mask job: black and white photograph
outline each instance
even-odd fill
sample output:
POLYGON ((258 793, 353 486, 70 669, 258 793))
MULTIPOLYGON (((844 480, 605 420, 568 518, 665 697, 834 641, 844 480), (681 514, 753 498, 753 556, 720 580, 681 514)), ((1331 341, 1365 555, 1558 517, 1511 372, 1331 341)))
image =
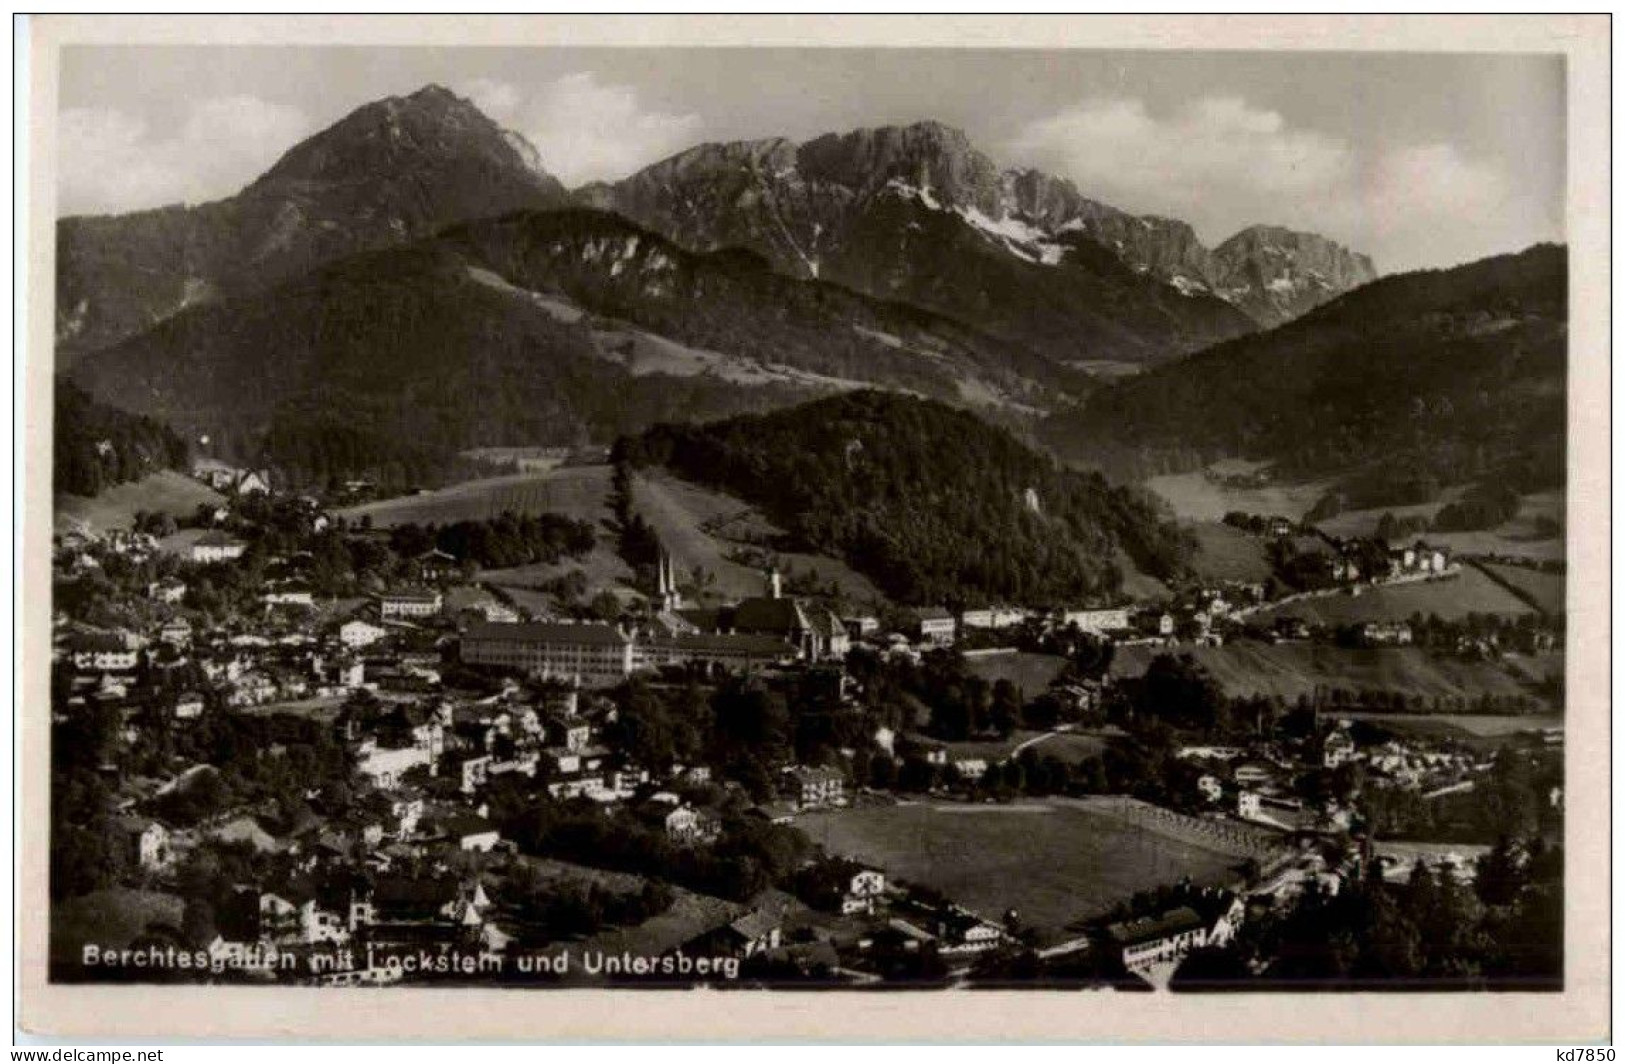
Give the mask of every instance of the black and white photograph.
MULTIPOLYGON (((1607 912, 1607 616, 1590 615, 1583 683, 1570 598, 1606 607, 1607 470, 1576 482, 1578 382, 1608 381, 1607 333, 1574 333, 1576 141, 1607 130, 1574 128, 1574 60, 1562 47, 1373 47, 1354 18, 1347 47, 1094 45, 1081 15, 1063 44, 792 42, 577 43, 536 30, 461 44, 388 40, 126 38, 112 16, 54 50, 40 118, 35 338, 44 456, 34 643, 35 802, 22 819, 40 869, 40 973, 51 993, 255 991, 501 991, 539 1016, 565 991, 729 992, 712 1010, 820 989, 817 1005, 946 1009, 976 989, 1109 1012, 1307 994, 1311 1009, 1354 999, 1553 1002, 1605 984, 1607 912), (1572 893, 1585 880, 1595 909, 1577 924, 1572 893)), ((1606 464, 1606 393, 1586 444, 1606 464)))

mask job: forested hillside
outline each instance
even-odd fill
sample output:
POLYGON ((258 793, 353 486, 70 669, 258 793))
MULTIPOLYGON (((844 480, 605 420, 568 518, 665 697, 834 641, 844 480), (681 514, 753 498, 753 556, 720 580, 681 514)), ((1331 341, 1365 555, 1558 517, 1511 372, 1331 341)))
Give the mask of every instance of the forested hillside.
POLYGON ((1042 395, 1064 403, 1080 375, 920 310, 885 304, 830 285, 785 278, 748 253, 691 254, 611 214, 568 211, 520 214, 466 225, 416 245, 358 256, 265 292, 185 309, 131 340, 85 357, 72 372, 95 395, 168 420, 189 433, 210 433, 234 454, 287 469, 294 477, 399 470, 407 482, 427 479, 459 449, 489 445, 544 445, 607 441, 664 420, 694 420, 779 407, 861 381, 956 399, 965 393, 1016 409, 1042 395), (602 337, 635 329, 711 353, 716 370, 684 375, 638 372, 602 337))
POLYGON ((69 380, 57 379, 55 393, 54 438, 54 491, 83 496, 94 496, 107 487, 140 478, 163 468, 185 468, 188 452, 186 442, 165 425, 150 418, 134 415, 96 401, 69 380))
POLYGON ((1120 548, 1142 568, 1161 576, 1176 575, 1188 545, 1145 494, 1110 484, 1098 475, 1069 472, 969 413, 927 400, 866 390, 806 404, 789 410, 698 426, 664 425, 618 443, 616 458, 634 467, 661 465, 690 480, 736 495, 758 506, 809 551, 840 556, 897 600, 910 603, 1062 603, 1115 597, 1123 576, 1113 560, 1120 548))
POLYGON ((1279 329, 1238 339, 1099 391, 1080 410, 1054 417, 1044 430, 1048 441, 1065 454, 1139 473, 1185 470, 1225 456, 1274 461, 1278 476, 1421 477, 1440 485, 1499 477, 1524 491, 1562 483, 1565 433, 1567 342, 1567 257, 1565 248, 1542 244, 1520 254, 1493 258, 1453 269, 1397 275, 1365 286, 1279 329))

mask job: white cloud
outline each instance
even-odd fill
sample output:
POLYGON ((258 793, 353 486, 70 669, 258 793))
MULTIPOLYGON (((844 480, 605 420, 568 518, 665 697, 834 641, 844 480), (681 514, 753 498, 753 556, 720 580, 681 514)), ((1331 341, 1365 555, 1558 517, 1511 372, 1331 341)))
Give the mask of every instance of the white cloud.
POLYGON ((1229 96, 1198 98, 1170 114, 1155 115, 1138 99, 1094 98, 1024 126, 1006 144, 1006 158, 1073 178, 1084 194, 1135 212, 1167 214, 1192 221, 1206 241, 1217 242, 1249 224, 1279 224, 1319 232, 1371 254, 1384 270, 1410 268, 1422 262, 1457 261, 1516 248, 1541 237, 1541 221, 1519 209, 1510 179, 1447 144, 1377 146, 1362 152, 1338 137, 1291 125, 1278 113, 1229 96))
POLYGON ((695 114, 674 114, 645 108, 631 87, 601 84, 590 72, 563 76, 530 95, 510 83, 479 79, 462 86, 460 90, 495 121, 524 135, 538 149, 543 166, 567 185, 622 178, 651 163, 692 145, 698 137, 703 121, 695 114))
POLYGON ((154 131, 144 119, 115 108, 72 108, 62 111, 58 125, 58 213, 62 215, 124 212, 178 202, 195 203, 231 195, 265 171, 290 147, 312 131, 312 122, 302 110, 251 96, 241 95, 198 101, 191 106, 177 129, 167 133, 154 131))

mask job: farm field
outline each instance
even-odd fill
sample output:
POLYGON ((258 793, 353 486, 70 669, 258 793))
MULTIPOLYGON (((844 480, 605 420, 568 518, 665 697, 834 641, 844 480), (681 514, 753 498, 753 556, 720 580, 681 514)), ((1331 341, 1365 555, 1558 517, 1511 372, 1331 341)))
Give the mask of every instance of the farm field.
POLYGON ((828 851, 877 865, 893 877, 930 886, 984 916, 996 919, 1014 907, 1025 924, 1053 931, 1104 912, 1137 891, 1190 876, 1195 883, 1216 884, 1231 881, 1239 858, 1138 829, 1113 817, 1063 800, 995 805, 919 803, 818 812, 798 817, 795 824, 828 851))
POLYGON ((1530 682, 1535 683, 1564 676, 1565 655, 1562 649, 1531 654, 1511 653, 1506 654, 1503 660, 1507 667, 1530 682))
POLYGON ((1444 620, 1458 619, 1470 613, 1480 613, 1516 616, 1534 612, 1530 606, 1472 566, 1463 566, 1458 575, 1447 579, 1363 588, 1360 595, 1340 593, 1310 598, 1261 611, 1251 616, 1267 622, 1277 617, 1298 617, 1309 623, 1335 626, 1373 621, 1403 621, 1418 613, 1425 615, 1436 614, 1444 620))
MULTIPOLYGON (((1241 640, 1221 647, 1182 647, 1172 652, 1190 656, 1210 671, 1231 696, 1274 695, 1290 701, 1319 687, 1396 692, 1422 697, 1475 697, 1485 694, 1504 696, 1530 693, 1509 670, 1492 663, 1460 661, 1433 657, 1414 647, 1358 649, 1303 643, 1272 644, 1241 640)), ((1118 647, 1110 669, 1114 677, 1141 676, 1155 656, 1170 651, 1155 646, 1118 647)))
POLYGON ((514 474, 472 480, 422 494, 382 500, 339 510, 338 515, 353 523, 369 517, 375 527, 385 528, 407 523, 426 524, 447 524, 462 520, 484 520, 494 518, 506 511, 528 514, 552 512, 597 524, 610 516, 607 504, 611 467, 606 465, 564 467, 544 472, 514 474))
POLYGON ((967 656, 966 663, 970 672, 992 683, 1002 679, 1010 680, 1029 700, 1046 690, 1065 665, 1065 659, 1058 655, 1024 652, 967 656))
POLYGON ((1340 718, 1365 721, 1397 731, 1418 734, 1481 738, 1499 738, 1527 731, 1562 727, 1565 719, 1559 714, 1502 715, 1452 714, 1400 714, 1376 712, 1350 711, 1337 713, 1340 718))
POLYGON ((607 525, 613 517, 608 502, 612 467, 605 465, 561 466, 547 471, 477 479, 425 494, 379 501, 339 511, 352 522, 369 515, 377 528, 406 523, 445 523, 492 518, 509 509, 521 513, 554 512, 593 523, 598 542, 584 558, 566 559, 556 564, 539 564, 481 572, 481 580, 509 591, 519 606, 543 613, 551 613, 545 598, 528 590, 579 567, 586 574, 589 598, 603 590, 619 587, 633 575, 617 553, 615 540, 607 525))
POLYGON ((1266 551, 1266 540, 1220 522, 1207 521, 1193 524, 1190 529, 1200 548, 1190 564, 1198 578, 1208 580, 1264 583, 1273 573, 1266 551))
POLYGON ((1563 611, 1565 596, 1565 578, 1563 574, 1542 572, 1514 565, 1485 564, 1485 568, 1524 593, 1545 612, 1554 614, 1563 611))
POLYGON ((983 758, 991 765, 1008 759, 1018 751, 1028 748, 1070 764, 1078 763, 1096 757, 1105 748, 1107 740, 1099 734, 1050 732, 1023 729, 1015 731, 1006 739, 977 741, 945 742, 941 744, 946 750, 951 761, 983 758))
POLYGON ((116 485, 91 498, 67 494, 56 495, 54 527, 59 531, 79 523, 97 531, 132 527, 136 511, 164 512, 178 517, 192 514, 200 504, 215 506, 225 501, 223 496, 185 474, 172 470, 164 470, 139 480, 116 485))
POLYGON ((1168 503, 1178 517, 1189 521, 1218 522, 1228 512, 1237 510, 1250 513, 1285 516, 1296 520, 1301 518, 1329 488, 1329 481, 1304 484, 1277 484, 1254 488, 1234 488, 1209 480, 1203 472, 1198 472, 1153 477, 1145 480, 1145 486, 1168 503))
MULTIPOLYGON (((700 567, 715 579, 708 589, 725 600, 763 594, 766 580, 761 570, 728 559, 729 542, 706 529, 732 530, 748 525, 757 533, 776 531, 741 501, 659 473, 636 477, 633 487, 634 506, 655 529, 677 565, 680 578, 700 567)), ((814 572, 821 583, 836 582, 845 597, 860 602, 882 602, 881 592, 865 577, 836 559, 810 554, 776 552, 782 574, 814 572)))
MULTIPOLYGON (((1524 495, 1517 517, 1495 529, 1452 533, 1429 532, 1418 535, 1430 543, 1442 546, 1457 554, 1481 554, 1528 558, 1537 561, 1562 559, 1565 555, 1565 538, 1560 534, 1553 536, 1536 527, 1536 521, 1543 517, 1555 520, 1561 527, 1565 517, 1565 496, 1561 491, 1524 495)), ((1396 517, 1419 516, 1432 517, 1447 502, 1459 498, 1465 488, 1455 487, 1445 491, 1439 501, 1415 506, 1379 508, 1346 512, 1316 523, 1324 532, 1341 537, 1373 535, 1383 513, 1391 511, 1396 517)))

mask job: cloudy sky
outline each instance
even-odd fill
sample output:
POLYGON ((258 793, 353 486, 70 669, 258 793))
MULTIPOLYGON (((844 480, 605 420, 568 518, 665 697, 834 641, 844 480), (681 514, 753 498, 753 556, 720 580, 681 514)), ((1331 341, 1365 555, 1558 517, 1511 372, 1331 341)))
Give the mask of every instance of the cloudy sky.
POLYGON ((800 140, 825 132, 933 118, 961 128, 1001 166, 1036 166, 1072 179, 1087 195, 1124 209, 1184 218, 1212 245, 1249 224, 1270 223, 1317 231, 1373 256, 1383 272, 1451 264, 1563 237, 1564 69, 1560 57, 1411 54, 835 49, 246 48, 80 48, 62 52, 59 135, 59 213, 107 213, 228 196, 270 166, 285 149, 367 101, 440 82, 535 143, 547 168, 568 184, 620 177, 697 142, 782 135, 800 140))

